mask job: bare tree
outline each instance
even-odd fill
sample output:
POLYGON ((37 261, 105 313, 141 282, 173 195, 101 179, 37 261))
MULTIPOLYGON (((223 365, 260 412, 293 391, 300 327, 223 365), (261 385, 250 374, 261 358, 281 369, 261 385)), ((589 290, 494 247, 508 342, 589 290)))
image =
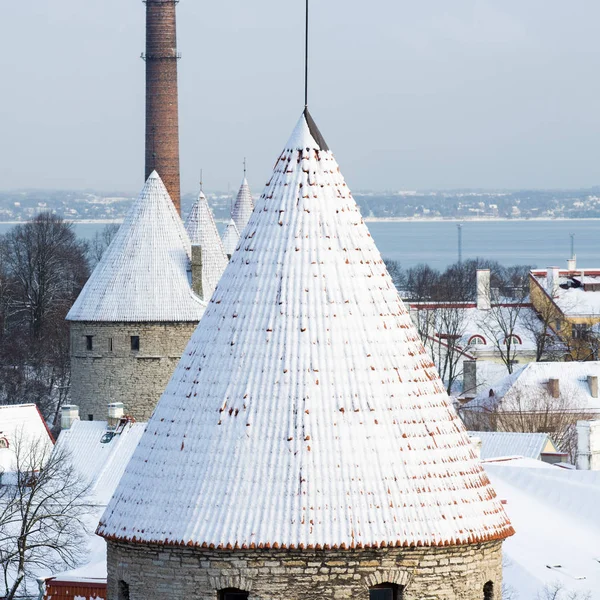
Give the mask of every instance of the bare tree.
POLYGON ((95 236, 90 242, 88 248, 88 260, 91 268, 93 269, 100 261, 103 255, 120 229, 120 225, 116 223, 112 223, 105 225, 101 232, 96 232, 95 236))
POLYGON ((86 546, 86 519, 94 510, 88 499, 89 489, 73 468, 68 455, 59 449, 54 451, 41 443, 27 443, 21 432, 13 442, 16 472, 3 475, 5 480, 0 487, 0 563, 2 571, 5 600, 12 600, 21 592, 26 591, 40 571, 72 568, 78 565, 86 546))
POLYGON ((592 600, 591 592, 586 591, 582 592, 567 590, 563 584, 559 582, 554 582, 554 583, 546 585, 543 589, 539 591, 536 597, 536 600, 592 600))

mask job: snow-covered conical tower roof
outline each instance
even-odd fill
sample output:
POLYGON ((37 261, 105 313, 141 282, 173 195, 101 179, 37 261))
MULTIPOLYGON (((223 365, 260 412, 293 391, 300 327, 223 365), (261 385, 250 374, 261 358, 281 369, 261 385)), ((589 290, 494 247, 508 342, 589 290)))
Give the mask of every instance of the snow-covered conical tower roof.
POLYGON ((243 181, 240 187, 232 212, 232 219, 234 220, 240 234, 243 232, 249 220, 254 209, 254 204, 250 188, 247 179, 244 177, 243 181))
POLYGON ((199 326, 193 336, 102 519, 98 533, 112 539, 221 548, 332 548, 452 545, 506 538, 513 530, 397 292, 333 156, 309 117, 303 115, 289 140, 199 326))
POLYGON ((233 219, 231 219, 228 224, 223 234, 222 242, 224 249, 227 255, 231 256, 237 247, 240 240, 240 233, 233 219))
POLYGON ((210 298, 227 264, 228 260, 212 213, 205 194, 201 191, 189 214, 185 224, 185 228, 193 245, 199 245, 202 249, 202 290, 205 299, 210 298))
POLYGON ((191 322, 200 320, 206 305, 193 293, 190 283, 190 241, 179 216, 160 177, 153 171, 132 207, 111 244, 102 257, 67 316, 69 321, 113 322, 191 322))

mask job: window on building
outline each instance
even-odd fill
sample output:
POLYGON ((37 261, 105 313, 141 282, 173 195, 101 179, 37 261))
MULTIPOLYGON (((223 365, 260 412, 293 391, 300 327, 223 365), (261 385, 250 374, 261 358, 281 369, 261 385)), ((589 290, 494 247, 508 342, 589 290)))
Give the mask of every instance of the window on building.
POLYGON ((108 348, 109 352, 112 352, 113 350, 113 339, 112 337, 108 339, 108 348))
POLYGON ((484 585, 483 591, 484 593, 484 597, 483 595, 484 600, 494 600, 494 587, 493 582, 489 581, 484 585))
POLYGON ((587 324, 574 324, 572 327, 572 338, 575 339, 584 340, 588 339, 590 328, 587 324))
POLYGON ((94 420, 93 418, 93 414, 88 414, 88 421, 92 421, 94 420))
POLYGON ((139 351, 140 349, 140 340, 139 336, 131 336, 130 341, 131 339, 131 350, 134 351, 139 351))
POLYGON ((130 595, 129 584, 126 582, 122 580, 121 579, 118 583, 118 600, 130 600, 130 595))
POLYGON ((505 346, 506 345, 510 342, 511 345, 521 345, 522 341, 520 337, 516 335, 512 334, 514 335, 507 336, 504 341, 505 346))
POLYGON ((233 588, 222 590, 219 594, 219 600, 247 600, 249 596, 249 593, 233 588))
POLYGON ((93 349, 93 336, 91 335, 86 335, 85 338, 86 346, 86 350, 88 351, 92 351, 93 349))
POLYGON ((387 583, 371 588, 369 591, 370 597, 369 595, 370 600, 402 600, 402 588, 396 585, 387 583))
POLYGON ((469 340, 468 344, 471 345, 486 345, 486 341, 484 337, 480 335, 476 334, 478 335, 473 335, 469 340))

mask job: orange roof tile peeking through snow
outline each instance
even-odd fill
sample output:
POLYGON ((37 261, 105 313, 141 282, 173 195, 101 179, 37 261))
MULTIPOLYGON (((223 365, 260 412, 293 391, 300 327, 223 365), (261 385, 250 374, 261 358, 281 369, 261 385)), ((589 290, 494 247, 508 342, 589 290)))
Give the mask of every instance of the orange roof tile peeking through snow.
POLYGON ((514 531, 406 311, 334 158, 304 113, 285 147, 211 301, 155 411, 97 530, 106 538, 216 548, 347 548, 393 546, 442 546, 506 538, 514 531))

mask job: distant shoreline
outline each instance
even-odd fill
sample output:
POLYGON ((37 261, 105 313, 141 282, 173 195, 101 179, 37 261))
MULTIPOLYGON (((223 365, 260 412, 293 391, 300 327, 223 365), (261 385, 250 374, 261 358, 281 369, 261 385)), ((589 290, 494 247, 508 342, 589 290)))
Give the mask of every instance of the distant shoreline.
MULTIPOLYGON (((430 218, 416 217, 364 217, 365 222, 391 223, 404 222, 427 223, 446 223, 495 222, 533 222, 566 221, 570 222, 585 221, 600 221, 600 217, 579 217, 575 218, 563 217, 540 217, 526 218, 522 217, 512 218, 488 217, 469 217, 465 218, 451 217, 447 218, 435 217, 430 218)), ((72 220, 66 219, 64 220, 75 225, 84 225, 121 224, 124 219, 88 220, 72 220)), ((0 221, 0 225, 17 225, 29 222, 24 220, 22 221, 0 221)), ((229 219, 215 219, 216 222, 225 224, 229 222, 229 219)))

